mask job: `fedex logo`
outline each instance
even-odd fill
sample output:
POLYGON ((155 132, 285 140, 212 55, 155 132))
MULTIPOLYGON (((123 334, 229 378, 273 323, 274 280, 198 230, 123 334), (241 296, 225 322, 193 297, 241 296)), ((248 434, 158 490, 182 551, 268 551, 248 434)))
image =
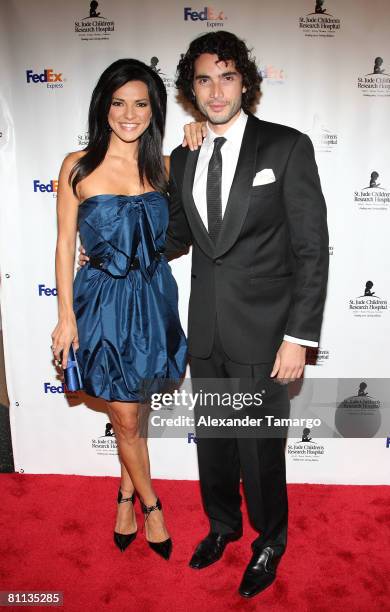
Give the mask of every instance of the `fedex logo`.
POLYGON ((47 394, 51 393, 52 394, 61 394, 65 393, 65 389, 64 384, 56 385, 53 384, 49 382, 45 382, 44 385, 44 393, 47 394))
POLYGON ((285 77, 284 72, 284 70, 282 69, 277 68, 272 65, 267 65, 260 70, 260 75, 264 78, 269 79, 273 81, 283 81, 285 77))
POLYGON ((26 75, 27 83, 31 83, 31 82, 35 83, 42 82, 40 83, 57 82, 63 82, 62 73, 56 73, 51 69, 44 69, 43 73, 34 73, 33 70, 26 70, 26 75))
POLYGON ((42 70, 44 71, 40 73, 35 73, 32 69, 26 70, 26 80, 28 84, 35 83, 46 83, 48 88, 62 88, 64 80, 61 72, 56 72, 51 68, 42 70))
POLYGON ((58 180, 52 180, 48 182, 50 183, 44 184, 46 183, 41 183, 40 180, 36 179, 34 180, 33 181, 33 185, 34 191, 35 193, 39 191, 40 192, 56 193, 58 188, 58 180))
POLYGON ((387 437, 386 442, 386 448, 390 448, 390 437, 387 437))
POLYGON ((38 287, 38 292, 39 296, 57 296, 57 289, 56 287, 52 288, 47 287, 43 284, 39 284, 38 287))
POLYGON ((193 10, 191 7, 184 7, 184 20, 187 21, 189 20, 194 21, 222 21, 226 19, 223 11, 218 11, 210 7, 204 7, 204 9, 200 11, 193 10))
POLYGON ((187 440, 188 444, 194 443, 197 444, 197 439, 194 433, 190 432, 187 435, 187 440))

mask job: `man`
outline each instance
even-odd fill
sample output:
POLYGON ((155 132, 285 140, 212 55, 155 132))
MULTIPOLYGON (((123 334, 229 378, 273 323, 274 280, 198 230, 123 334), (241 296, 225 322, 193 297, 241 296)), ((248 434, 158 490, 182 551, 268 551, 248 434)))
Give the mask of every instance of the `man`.
MULTIPOLYGON (((260 78, 245 43, 229 32, 219 31, 204 35, 194 40, 179 64, 176 84, 181 95, 207 118, 207 134, 200 149, 176 148, 171 155, 170 178, 171 216, 166 251, 171 257, 192 245, 192 276, 188 328, 191 375, 193 379, 276 377, 279 381, 293 380, 301 376, 304 369, 306 346, 318 346, 326 290, 328 263, 328 238, 325 205, 311 141, 307 136, 292 128, 261 121, 249 113, 259 91, 260 78)), ((241 471, 250 519, 260 536, 252 544, 253 553, 238 590, 243 597, 251 597, 270 585, 276 576, 276 567, 286 547, 287 529, 287 502, 284 445, 283 438, 200 438, 197 445, 202 498, 210 523, 210 532, 197 548, 190 562, 191 568, 200 569, 220 560, 227 544, 242 535, 239 486, 241 471)), ((288 407, 287 386, 279 386, 273 405, 288 407)))

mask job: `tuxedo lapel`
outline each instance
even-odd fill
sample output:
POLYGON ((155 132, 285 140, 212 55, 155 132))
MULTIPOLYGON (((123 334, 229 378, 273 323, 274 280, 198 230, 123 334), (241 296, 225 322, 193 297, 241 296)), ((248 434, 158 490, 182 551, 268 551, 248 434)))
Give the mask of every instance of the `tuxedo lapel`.
POLYGON ((200 149, 193 151, 188 150, 184 171, 182 191, 182 199, 183 203, 191 230, 195 237, 197 242, 203 251, 210 257, 214 257, 214 245, 200 216, 192 195, 193 185, 196 167, 200 149))
POLYGON ((238 237, 247 214, 250 200, 253 178, 255 176, 256 158, 259 131, 258 126, 258 120, 249 114, 244 133, 239 156, 235 173, 231 187, 220 233, 215 250, 215 257, 219 257, 232 247, 238 237))

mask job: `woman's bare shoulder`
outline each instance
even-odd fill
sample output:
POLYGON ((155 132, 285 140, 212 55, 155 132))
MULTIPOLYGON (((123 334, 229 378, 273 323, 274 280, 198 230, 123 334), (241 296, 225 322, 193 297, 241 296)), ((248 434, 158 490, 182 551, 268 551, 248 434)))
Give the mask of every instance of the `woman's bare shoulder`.
POLYGON ((74 151, 67 154, 63 161, 63 167, 71 169, 86 153, 86 151, 74 151))

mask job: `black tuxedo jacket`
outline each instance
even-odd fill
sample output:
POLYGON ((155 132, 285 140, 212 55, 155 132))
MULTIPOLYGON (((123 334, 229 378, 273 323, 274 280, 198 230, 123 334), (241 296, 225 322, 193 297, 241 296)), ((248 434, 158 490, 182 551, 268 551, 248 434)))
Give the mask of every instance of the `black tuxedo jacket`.
POLYGON ((328 236, 325 205, 312 144, 309 137, 292 128, 259 120, 249 114, 243 138, 239 157, 218 241, 213 244, 197 210, 192 194, 193 182, 199 150, 194 152, 180 146, 172 152, 170 170, 170 222, 167 234, 166 255, 171 258, 193 247, 188 329, 189 354, 201 358, 209 357, 212 349, 216 319, 224 350, 232 361, 249 364, 273 361, 285 333, 300 339, 318 341, 326 292, 328 265, 328 236), (261 169, 273 169, 276 182, 253 187, 253 178, 261 169))

